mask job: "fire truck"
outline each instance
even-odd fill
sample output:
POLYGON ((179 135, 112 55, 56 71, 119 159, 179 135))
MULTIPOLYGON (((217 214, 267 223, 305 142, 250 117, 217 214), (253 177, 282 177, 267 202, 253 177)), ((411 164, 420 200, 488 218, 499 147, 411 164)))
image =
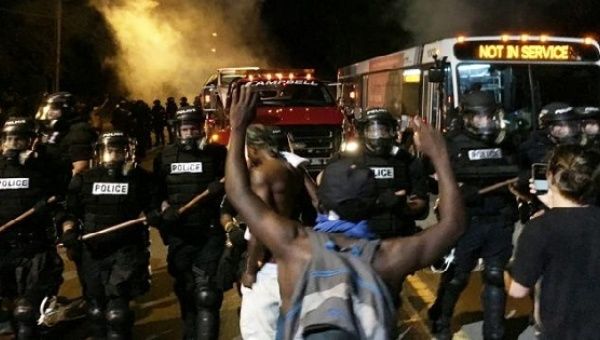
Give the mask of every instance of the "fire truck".
POLYGON ((334 153, 341 147, 344 116, 329 88, 327 83, 314 79, 314 69, 264 69, 257 67, 219 68, 217 73, 209 78, 202 90, 203 109, 208 115, 206 130, 211 141, 227 145, 229 137, 229 121, 225 110, 230 84, 234 81, 239 80, 252 82, 260 89, 259 94, 260 98, 255 123, 276 127, 275 132, 279 137, 280 149, 291 151, 309 160, 308 170, 313 173, 320 171, 334 153))
POLYGON ((537 128, 539 123, 537 115, 543 105, 556 101, 566 102, 573 106, 598 106, 600 101, 600 52, 598 43, 590 38, 573 38, 523 34, 511 35, 472 37, 461 36, 437 41, 355 63, 338 70, 338 96, 343 107, 358 114, 366 108, 376 106, 388 108, 398 119, 419 115, 442 131, 446 128, 448 114, 460 104, 462 96, 471 91, 486 91, 492 93, 505 112, 504 123, 526 131, 537 128))

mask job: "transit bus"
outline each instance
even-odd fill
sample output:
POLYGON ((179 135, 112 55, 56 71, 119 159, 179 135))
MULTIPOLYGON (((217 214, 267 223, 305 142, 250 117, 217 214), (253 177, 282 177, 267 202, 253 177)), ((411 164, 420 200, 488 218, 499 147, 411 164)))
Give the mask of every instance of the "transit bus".
POLYGON ((537 115, 543 105, 551 102, 562 101, 574 106, 598 106, 600 101, 600 54, 598 42, 590 38, 572 38, 522 34, 513 35, 449 38, 409 48, 404 50, 358 62, 338 70, 338 101, 349 116, 356 115, 370 107, 386 107, 399 119, 419 115, 440 130, 445 130, 448 119, 447 115, 461 103, 461 96, 472 91, 489 91, 503 108, 506 123, 516 125, 521 129, 529 130, 538 127, 537 115))

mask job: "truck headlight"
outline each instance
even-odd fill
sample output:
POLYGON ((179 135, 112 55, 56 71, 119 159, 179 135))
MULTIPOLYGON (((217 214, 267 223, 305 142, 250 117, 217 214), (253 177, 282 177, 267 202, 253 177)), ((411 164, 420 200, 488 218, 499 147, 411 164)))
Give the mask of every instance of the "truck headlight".
POLYGON ((350 141, 342 143, 341 148, 340 148, 342 152, 356 152, 359 148, 359 144, 357 141, 353 140, 350 141))

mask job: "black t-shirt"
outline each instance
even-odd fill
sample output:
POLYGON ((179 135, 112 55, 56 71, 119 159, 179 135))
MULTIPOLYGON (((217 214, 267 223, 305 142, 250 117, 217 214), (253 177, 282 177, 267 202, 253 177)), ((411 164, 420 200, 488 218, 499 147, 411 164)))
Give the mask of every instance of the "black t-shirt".
POLYGON ((514 280, 524 286, 532 288, 541 277, 540 315, 544 338, 551 339, 596 339, 600 337, 598 330, 600 323, 600 208, 593 206, 580 208, 555 208, 548 211, 541 217, 531 220, 525 227, 519 239, 513 266, 511 270, 514 280))

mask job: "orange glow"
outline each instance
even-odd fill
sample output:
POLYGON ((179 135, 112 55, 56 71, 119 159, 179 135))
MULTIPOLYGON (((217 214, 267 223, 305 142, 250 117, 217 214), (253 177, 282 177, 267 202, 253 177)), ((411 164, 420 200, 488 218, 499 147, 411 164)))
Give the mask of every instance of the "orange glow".
POLYGON ((504 34, 505 35, 502 35, 501 39, 503 42, 507 42, 508 41, 510 37, 508 35, 504 34))
POLYGON ((529 35, 527 34, 522 34, 521 37, 521 41, 523 42, 527 42, 529 39, 529 35))
POLYGON ((586 37, 584 40, 584 43, 589 45, 592 44, 593 44, 594 40, 594 39, 590 37, 586 37))
POLYGON ((465 40, 465 36, 458 36, 457 40, 459 44, 460 43, 463 43, 465 40))
POLYGON ((546 35, 541 35, 540 37, 540 41, 543 42, 547 42, 548 40, 548 36, 546 35))

